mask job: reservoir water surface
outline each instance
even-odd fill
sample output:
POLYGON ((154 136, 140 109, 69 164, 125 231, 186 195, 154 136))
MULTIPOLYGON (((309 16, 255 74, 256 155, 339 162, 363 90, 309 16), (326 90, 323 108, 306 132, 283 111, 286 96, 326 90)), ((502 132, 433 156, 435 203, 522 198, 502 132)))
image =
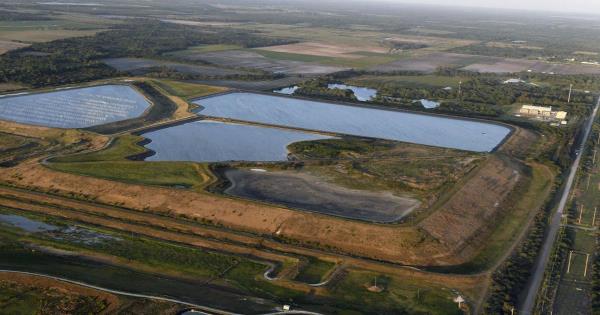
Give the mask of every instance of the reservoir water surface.
POLYGON ((201 106, 195 112, 201 115, 298 128, 407 142, 419 144, 481 152, 492 151, 510 132, 509 128, 501 125, 471 120, 380 109, 345 105, 244 92, 235 92, 200 99, 193 102, 201 106))

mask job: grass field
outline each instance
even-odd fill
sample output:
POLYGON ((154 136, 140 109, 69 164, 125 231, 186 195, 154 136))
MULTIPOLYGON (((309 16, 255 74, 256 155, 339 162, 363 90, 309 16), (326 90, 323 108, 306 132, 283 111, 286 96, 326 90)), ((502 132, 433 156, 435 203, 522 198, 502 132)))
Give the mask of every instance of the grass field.
POLYGON ((457 272, 467 272, 476 273, 493 267, 499 260, 502 256, 506 254, 518 238, 519 234, 532 218, 532 209, 540 209, 551 191, 556 170, 548 166, 539 164, 531 164, 532 176, 524 190, 526 192, 519 197, 518 202, 495 223, 496 227, 487 241, 481 252, 473 259, 469 263, 450 268, 451 271, 457 272))
POLYGON ((0 308, 3 314, 39 314, 42 309, 45 314, 60 314, 72 310, 76 310, 82 314, 97 314, 108 309, 108 305, 107 301, 91 296, 80 295, 76 292, 69 291, 62 288, 52 287, 42 288, 31 285, 22 284, 11 280, 0 281, 0 308))
POLYGON ((309 257, 306 266, 302 267, 298 274, 295 278, 295 280, 311 284, 319 283, 324 280, 324 277, 331 271, 335 264, 331 262, 318 259, 313 257, 309 257))
POLYGON ((107 149, 86 154, 55 158, 48 166, 52 169, 76 174, 126 182, 131 183, 166 186, 180 186, 200 191, 214 179, 206 165, 188 162, 151 162, 129 161, 125 157, 136 154, 143 153, 146 149, 136 144, 144 137, 131 135, 125 135, 116 139, 107 149))
POLYGON ((365 68, 394 61, 402 57, 398 55, 382 54, 372 53, 360 58, 337 58, 333 57, 303 54, 283 52, 272 51, 260 49, 253 49, 252 51, 257 52, 268 58, 278 60, 286 60, 319 63, 325 65, 358 68, 365 68))
POLYGON ((398 76, 373 76, 367 75, 353 78, 345 82, 349 84, 361 86, 371 86, 375 87, 387 84, 392 84, 400 86, 413 87, 427 86, 428 87, 440 87, 438 88, 450 87, 457 88, 460 81, 465 82, 469 79, 463 77, 451 76, 430 75, 398 76))
POLYGON ((396 310, 396 314, 464 314, 452 300, 457 295, 450 290, 439 286, 429 285, 406 279, 399 279, 365 271, 352 270, 343 280, 333 286, 332 295, 338 299, 341 303, 352 305, 363 304, 372 314, 382 310, 396 310), (367 289, 375 284, 384 291, 378 292, 372 292, 367 289))
POLYGON ((212 181, 212 176, 206 166, 202 164, 183 162, 145 162, 123 161, 114 161, 112 162, 89 162, 67 163, 54 163, 49 165, 50 169, 87 176, 91 176, 106 179, 138 184, 154 185, 187 188, 193 189, 200 192, 206 185, 212 181))
POLYGON ((173 95, 187 99, 191 99, 194 98, 222 92, 227 91, 227 88, 206 85, 172 80, 161 80, 155 82, 169 93, 173 95))
POLYGON ((179 57, 185 58, 186 56, 193 55, 198 53, 215 52, 220 51, 231 50, 242 49, 243 47, 238 45, 220 44, 216 44, 212 45, 203 45, 191 47, 187 49, 178 51, 172 52, 165 54, 166 56, 179 57))
POLYGON ((146 152, 146 149, 136 144, 144 139, 142 136, 130 135, 128 134, 117 138, 105 149, 88 153, 62 157, 55 158, 53 161, 58 162, 88 162, 111 161, 125 161, 127 156, 129 156, 146 152))

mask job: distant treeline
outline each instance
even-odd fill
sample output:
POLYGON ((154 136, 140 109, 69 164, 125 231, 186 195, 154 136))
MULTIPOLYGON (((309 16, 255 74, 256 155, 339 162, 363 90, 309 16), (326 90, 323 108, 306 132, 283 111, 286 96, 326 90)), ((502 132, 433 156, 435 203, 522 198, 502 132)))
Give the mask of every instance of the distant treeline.
MULTIPOLYGON (((539 58, 550 61, 562 61, 568 59, 575 58, 578 60, 584 60, 588 61, 595 60, 600 60, 600 56, 596 55, 576 55, 572 52, 575 50, 567 45, 562 45, 556 46, 548 45, 542 49, 514 46, 501 47, 489 46, 484 43, 459 47, 449 50, 449 52, 488 56, 511 58, 517 58, 528 59, 539 58)), ((583 46, 581 49, 584 50, 583 46)))
POLYGON ((0 10, 0 21, 25 21, 48 20, 52 20, 48 16, 37 14, 22 12, 0 10))
MULTIPOLYGON (((421 105, 412 101, 423 99, 437 100, 441 102, 441 107, 427 110, 436 112, 497 117, 505 112, 501 107, 517 103, 542 105, 567 110, 570 116, 586 116, 591 108, 587 105, 594 103, 594 96, 590 93, 584 93, 580 91, 574 91, 571 98, 571 104, 566 104, 568 82, 573 82, 579 87, 600 88, 600 76, 549 76, 534 74, 516 74, 526 80, 544 81, 552 84, 537 85, 522 83, 503 84, 507 75, 477 73, 452 69, 438 69, 435 75, 463 78, 460 96, 457 88, 445 89, 438 86, 431 86, 423 84, 415 85, 407 85, 404 80, 394 81, 393 79, 377 81, 368 81, 366 85, 377 90, 377 95, 373 102, 381 105, 421 110, 421 105)), ((348 90, 327 89, 327 83, 338 82, 363 75, 382 75, 382 73, 369 71, 345 71, 305 82, 301 84, 295 94, 344 101, 356 101, 355 95, 348 90)), ((411 76, 425 75, 423 73, 398 71, 392 75, 411 76)), ((387 72, 386 77, 391 76, 387 72)))
POLYGON ((234 44, 246 47, 253 47, 283 44, 292 42, 282 39, 263 37, 246 31, 210 28, 206 29, 151 20, 140 19, 124 25, 117 25, 114 29, 91 36, 72 38, 43 43, 36 43, 27 48, 12 51, 0 57, 0 82, 17 82, 26 84, 36 87, 50 85, 58 85, 93 80, 118 75, 117 71, 103 64, 99 59, 113 57, 149 57, 158 56, 166 52, 185 49, 189 47, 204 44, 234 44))

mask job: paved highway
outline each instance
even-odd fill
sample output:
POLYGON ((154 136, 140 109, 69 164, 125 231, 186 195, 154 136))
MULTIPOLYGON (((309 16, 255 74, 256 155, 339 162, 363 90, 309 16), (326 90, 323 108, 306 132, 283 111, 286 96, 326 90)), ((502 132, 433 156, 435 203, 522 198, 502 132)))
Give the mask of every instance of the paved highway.
POLYGON ((519 314, 531 314, 535 305, 536 297, 541 285, 547 263, 559 230, 564 209, 568 200, 574 180, 581 158, 585 144, 588 138, 600 105, 600 98, 599 98, 591 116, 585 127, 585 132, 582 138, 578 152, 580 152, 575 159, 569 171, 568 177, 563 189, 561 198, 558 206, 553 216, 540 253, 537 260, 532 278, 527 289, 527 294, 526 299, 520 309, 519 314))

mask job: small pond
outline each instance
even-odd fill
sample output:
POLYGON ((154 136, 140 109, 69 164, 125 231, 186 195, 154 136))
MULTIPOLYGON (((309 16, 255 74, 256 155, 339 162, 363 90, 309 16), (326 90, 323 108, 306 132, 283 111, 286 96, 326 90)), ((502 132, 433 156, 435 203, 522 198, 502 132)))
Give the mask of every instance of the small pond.
POLYGON ((427 109, 431 109, 436 108, 440 106, 440 102, 425 99, 421 99, 419 100, 414 100, 413 103, 421 103, 422 106, 427 109))
POLYGON ((19 228, 27 232, 32 233, 44 232, 49 231, 57 230, 60 228, 43 222, 37 221, 21 216, 8 214, 0 214, 0 223, 8 224, 8 225, 19 228))
POLYGON ((283 94, 287 95, 291 95, 295 93, 295 91, 300 87, 298 86, 289 86, 291 87, 287 87, 272 91, 275 93, 283 94))
POLYGON ((328 88, 331 89, 347 89, 352 90, 354 94, 358 101, 363 101, 361 102, 370 101, 377 95, 377 90, 375 89, 355 86, 343 84, 328 84, 328 88))

